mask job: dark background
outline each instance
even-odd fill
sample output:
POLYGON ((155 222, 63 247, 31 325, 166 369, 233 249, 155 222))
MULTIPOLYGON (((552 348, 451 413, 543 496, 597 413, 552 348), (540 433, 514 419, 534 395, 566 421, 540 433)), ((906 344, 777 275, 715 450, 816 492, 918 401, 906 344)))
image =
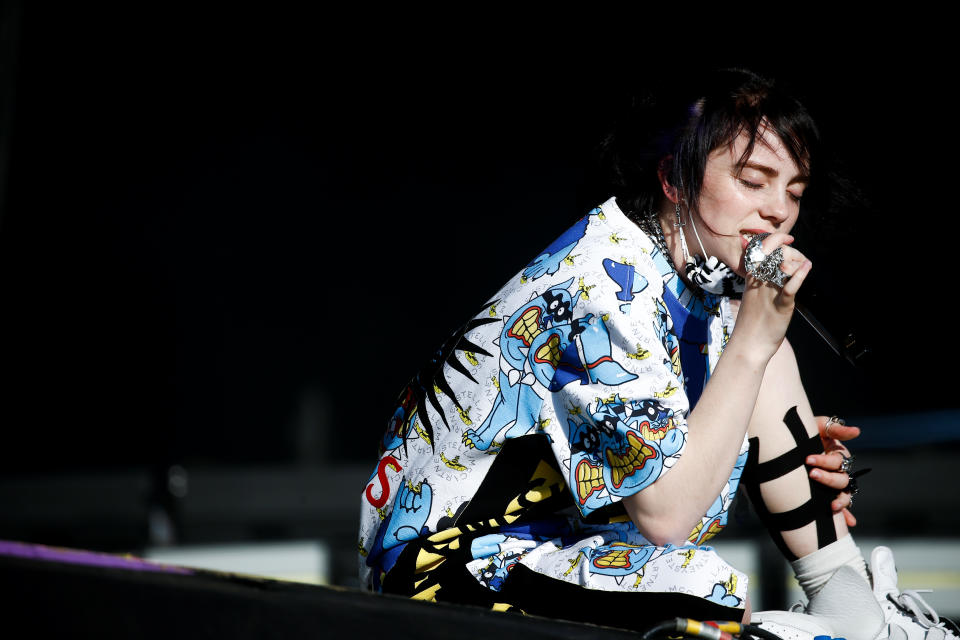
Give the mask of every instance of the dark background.
MULTIPOLYGON (((791 83, 820 123, 829 145, 871 201, 843 222, 841 242, 810 234, 798 244, 813 258, 817 275, 810 306, 838 338, 851 328, 873 349, 869 365, 857 370, 835 357, 798 319, 792 332, 815 411, 853 416, 868 428, 871 417, 958 407, 948 366, 952 362, 954 114, 937 45, 916 46, 882 31, 853 43, 844 29, 831 33, 772 22, 698 40, 686 32, 659 42, 612 15, 596 26, 572 16, 565 30, 507 15, 424 16, 306 9, 173 9, 168 7, 48 8, 11 3, 5 8, 5 184, 0 234, 0 367, 2 378, 0 473, 19 479, 113 470, 298 465, 312 468, 348 464, 372 469, 377 441, 395 395, 422 361, 492 293, 576 218, 603 199, 588 175, 591 151, 625 96, 688 70, 741 64, 791 83)), ((43 530, 44 542, 97 542, 43 530)), ((360 484, 334 487, 359 499, 360 484)))

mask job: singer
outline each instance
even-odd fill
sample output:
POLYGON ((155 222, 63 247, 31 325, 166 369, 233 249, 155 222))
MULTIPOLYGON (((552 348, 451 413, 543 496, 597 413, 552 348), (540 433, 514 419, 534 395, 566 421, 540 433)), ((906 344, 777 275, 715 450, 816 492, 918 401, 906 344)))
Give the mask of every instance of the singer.
MULTIPOLYGON (((821 605, 839 589, 863 589, 875 605, 866 563, 851 536, 852 458, 843 443, 859 432, 836 418, 815 417, 807 400, 793 351, 784 337, 811 262, 793 246, 790 232, 803 210, 801 201, 827 178, 818 174, 819 131, 803 106, 771 81, 741 69, 715 73, 688 93, 640 102, 603 143, 611 196, 558 237, 487 301, 478 300, 477 314, 448 339, 401 393, 380 445, 380 461, 363 492, 360 536, 361 576, 370 589, 426 600, 453 602, 641 630, 670 617, 751 621, 748 578, 705 544, 725 527, 729 507, 741 484, 811 599, 808 614, 837 636, 849 619, 877 630, 894 614, 845 612, 846 620, 833 620, 821 605)), ((874 562, 893 564, 882 553, 874 562)))

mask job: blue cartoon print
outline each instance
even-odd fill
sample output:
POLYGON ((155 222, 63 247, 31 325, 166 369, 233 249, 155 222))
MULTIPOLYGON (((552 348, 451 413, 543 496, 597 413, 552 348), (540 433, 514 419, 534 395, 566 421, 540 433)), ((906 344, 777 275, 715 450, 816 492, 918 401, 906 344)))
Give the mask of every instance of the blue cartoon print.
POLYGON ((736 575, 731 573, 727 581, 721 582, 714 584, 711 593, 704 597, 708 600, 727 607, 739 607, 742 601, 741 598, 735 595, 738 580, 736 575))
POLYGON ((657 548, 651 545, 638 546, 622 542, 614 542, 610 544, 583 550, 590 559, 589 572, 605 575, 618 576, 624 576, 636 573, 642 570, 645 564, 650 560, 657 548))
POLYGON ((488 562, 479 570, 479 581, 492 590, 499 591, 510 570, 520 561, 527 552, 539 545, 544 538, 533 536, 529 538, 519 538, 511 535, 495 534, 491 534, 475 538, 471 543, 471 553, 474 558, 488 558, 488 562))
POLYGON ((668 366, 677 379, 682 383, 681 377, 682 373, 680 354, 679 341, 673 331, 673 320, 666 306, 659 299, 655 299, 656 307, 653 324, 656 335, 661 341, 668 357, 664 359, 664 364, 668 366))
POLYGON ((601 383, 614 387, 637 378, 612 359, 609 333, 602 318, 594 318, 593 314, 588 314, 582 318, 576 319, 569 323, 543 332, 533 340, 529 353, 530 366, 537 380, 552 392, 558 391, 571 382, 578 381, 582 384, 601 383))
POLYGON ((582 512, 586 514, 611 502, 611 495, 622 496, 631 495, 651 484, 658 479, 664 467, 664 459, 680 452, 685 440, 684 433, 675 425, 673 410, 652 399, 625 402, 616 394, 612 399, 606 401, 599 399, 588 408, 591 419, 580 423, 568 418, 569 438, 571 445, 570 483, 582 512))
POLYGON ((408 482, 402 482, 397 494, 393 509, 387 521, 381 527, 375 546, 378 550, 388 550, 400 544, 414 539, 426 533, 425 525, 432 505, 432 489, 429 483, 425 480, 415 485, 408 482))
POLYGON ((464 431, 462 439, 465 445, 486 451, 502 433, 504 439, 515 438, 529 433, 536 424, 546 391, 555 392, 575 380, 585 384, 600 382, 614 387, 637 378, 612 359, 609 333, 602 319, 589 314, 572 320, 573 309, 582 294, 581 289, 572 295, 568 289, 574 284, 572 278, 532 299, 506 319, 499 340, 502 358, 498 380, 499 392, 492 409, 479 428, 464 431))
POLYGON ((619 307, 621 312, 628 313, 635 295, 645 290, 649 283, 645 277, 637 274, 633 265, 620 263, 607 258, 602 261, 603 268, 607 274, 620 288, 616 295, 617 299, 623 302, 619 307))
POLYGON ((694 544, 701 545, 722 531, 727 522, 729 509, 737 492, 739 483, 747 460, 748 451, 744 450, 738 457, 729 479, 723 491, 711 505, 705 515, 694 529, 688 539, 694 544))
POLYGON ((595 208, 550 244, 542 253, 529 263, 523 272, 524 279, 535 280, 545 275, 553 275, 558 271, 563 261, 569 258, 572 251, 585 235, 591 216, 601 214, 600 208, 595 208))
POLYGON ((567 324, 580 294, 571 295, 568 289, 573 283, 572 278, 561 284, 551 287, 541 295, 534 297, 515 311, 506 319, 498 341, 501 354, 501 365, 497 380, 499 391, 492 408, 479 428, 464 430, 462 437, 463 443, 479 450, 488 450, 495 438, 505 431, 504 438, 514 438, 525 434, 534 428, 543 399, 534 385, 536 378, 533 373, 525 371, 525 364, 533 340, 545 330, 557 324, 567 324))
POLYGON ((504 554, 492 556, 486 566, 481 570, 479 578, 481 583, 493 591, 500 591, 509 573, 520 560, 524 554, 515 551, 504 554))

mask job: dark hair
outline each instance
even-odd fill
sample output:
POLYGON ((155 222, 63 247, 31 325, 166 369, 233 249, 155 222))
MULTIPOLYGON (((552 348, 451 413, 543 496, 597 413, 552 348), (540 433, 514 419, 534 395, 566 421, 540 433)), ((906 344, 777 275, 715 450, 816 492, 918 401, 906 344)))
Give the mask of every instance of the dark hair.
POLYGON ((801 171, 810 175, 820 138, 816 125, 803 106, 773 81, 743 69, 726 69, 694 82, 692 89, 672 88, 661 96, 650 95, 634 100, 601 144, 601 154, 610 185, 622 208, 637 214, 656 209, 662 195, 657 176, 658 169, 662 162, 672 185, 677 186, 690 206, 697 207, 708 157, 713 151, 731 144, 742 132, 750 137, 743 158, 748 159, 763 128, 777 135, 801 171))

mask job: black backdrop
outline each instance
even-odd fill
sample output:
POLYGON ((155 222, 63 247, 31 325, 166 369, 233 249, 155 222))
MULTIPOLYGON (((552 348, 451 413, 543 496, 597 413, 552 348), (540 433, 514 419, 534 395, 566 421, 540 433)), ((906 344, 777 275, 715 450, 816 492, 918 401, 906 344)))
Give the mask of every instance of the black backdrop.
POLYGON ((828 140, 873 202, 865 215, 845 221, 850 236, 828 250, 808 238, 820 293, 812 305, 835 332, 855 326, 874 350, 872 369, 857 372, 837 359, 801 325, 792 330, 816 411, 863 416, 957 406, 949 376, 952 282, 953 117, 938 53, 880 33, 852 44, 839 32, 744 25, 694 46, 692 35, 655 41, 608 15, 605 26, 580 23, 558 32, 535 20, 521 26, 510 16, 412 16, 277 9, 178 11, 168 7, 52 10, 30 5, 22 14, 7 193, 0 232, 0 363, 5 379, 0 413, 5 443, 0 452, 4 472, 120 467, 171 462, 223 464, 371 460, 392 400, 417 365, 488 296, 597 199, 584 175, 591 149, 607 124, 612 105, 632 90, 696 67, 742 65, 789 80, 817 117, 828 140))

